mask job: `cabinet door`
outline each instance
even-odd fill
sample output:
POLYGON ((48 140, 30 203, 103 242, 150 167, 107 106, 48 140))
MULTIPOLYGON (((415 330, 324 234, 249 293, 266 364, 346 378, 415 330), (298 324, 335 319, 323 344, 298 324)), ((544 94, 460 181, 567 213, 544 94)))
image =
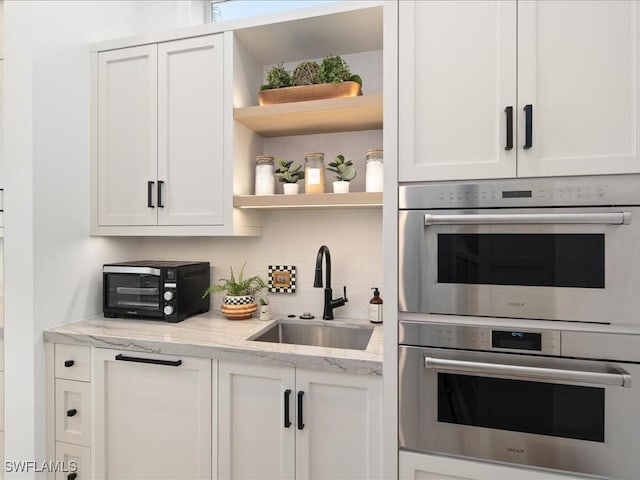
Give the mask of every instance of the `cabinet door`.
POLYGON ((223 170, 223 125, 224 111, 222 34, 169 42, 160 44, 158 48, 159 56, 158 95, 159 163, 158 189, 161 189, 158 208, 159 225, 214 225, 223 223, 223 201, 224 197, 223 170))
POLYGON ((219 472, 220 478, 231 479, 293 479, 295 474, 295 388, 294 384, 295 372, 293 368, 220 361, 219 366, 219 472), (285 410, 288 406, 288 419, 285 410))
POLYGON ((637 58, 640 47, 640 3, 633 1, 559 0, 555 1, 523 1, 518 4, 518 120, 521 140, 518 151, 518 176, 534 176, 598 174, 640 172, 640 63, 637 58), (524 105, 532 104, 532 147, 523 150, 524 105))
POLYGON ((454 179, 510 177, 515 176, 515 137, 511 149, 507 145, 507 125, 505 108, 512 107, 515 115, 516 89, 516 5, 514 1, 446 1, 398 2, 399 8, 399 181, 420 181, 454 179))
POLYGON ((211 360, 198 358, 162 356, 95 348, 93 357, 95 386, 95 434, 94 439, 95 457, 95 473, 97 478, 122 479, 199 479, 212 478, 212 379, 211 360))
POLYGON ((451 457, 401 451, 399 455, 399 480, 515 480, 578 480, 584 477, 570 475, 543 470, 522 468, 480 461, 458 459, 451 457))
POLYGON ((334 373, 296 369, 296 400, 302 404, 297 412, 296 437, 296 479, 370 479, 382 477, 382 377, 334 373))
POLYGON ((155 205, 155 183, 157 176, 157 46, 151 45, 99 53, 98 61, 98 225, 157 225, 157 215, 155 205))

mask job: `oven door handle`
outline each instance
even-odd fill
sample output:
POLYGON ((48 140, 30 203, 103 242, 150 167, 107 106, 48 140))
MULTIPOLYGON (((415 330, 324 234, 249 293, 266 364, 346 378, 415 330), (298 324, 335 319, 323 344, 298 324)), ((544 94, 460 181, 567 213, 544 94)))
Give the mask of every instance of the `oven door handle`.
POLYGON ((564 381, 625 387, 631 387, 631 374, 621 369, 616 369, 618 373, 609 373, 586 371, 578 371, 552 368, 536 367, 456 360, 440 359, 424 356, 424 368, 449 371, 517 377, 535 380, 545 380, 564 381))
POLYGON ((631 224, 631 212, 604 212, 602 213, 566 213, 532 214, 525 213, 511 214, 454 214, 450 215, 440 214, 424 214, 424 226, 437 225, 446 225, 485 224, 489 225, 494 224, 594 224, 616 225, 631 224))

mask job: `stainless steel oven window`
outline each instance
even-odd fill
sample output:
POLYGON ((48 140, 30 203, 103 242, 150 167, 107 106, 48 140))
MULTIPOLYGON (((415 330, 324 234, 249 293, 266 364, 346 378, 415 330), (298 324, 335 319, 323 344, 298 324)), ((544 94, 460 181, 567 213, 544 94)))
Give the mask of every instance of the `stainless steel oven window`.
POLYGON ((575 234, 553 233, 547 234, 437 233, 437 283, 563 287, 594 288, 605 288, 605 234, 575 234))
POLYGON ((552 436, 599 442, 605 442, 605 423, 604 414, 605 388, 586 386, 529 381, 438 372, 437 377, 437 417, 439 422, 552 436))

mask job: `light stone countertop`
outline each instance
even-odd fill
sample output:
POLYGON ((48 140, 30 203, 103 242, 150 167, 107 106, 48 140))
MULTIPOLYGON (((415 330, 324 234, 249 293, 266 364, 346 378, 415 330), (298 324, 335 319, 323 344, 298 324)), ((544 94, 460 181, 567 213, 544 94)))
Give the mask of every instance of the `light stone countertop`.
MULTIPOLYGON (((246 339, 272 325, 275 321, 263 321, 255 319, 236 321, 227 320, 214 311, 203 315, 195 316, 178 323, 169 323, 158 321, 96 317, 51 328, 44 331, 44 340, 48 342, 85 345, 142 352, 233 360, 358 374, 382 375, 382 325, 375 327, 366 350, 357 350, 251 341, 246 339)), ((362 325, 373 325, 366 321, 343 319, 322 322, 329 324, 347 323, 362 325)))

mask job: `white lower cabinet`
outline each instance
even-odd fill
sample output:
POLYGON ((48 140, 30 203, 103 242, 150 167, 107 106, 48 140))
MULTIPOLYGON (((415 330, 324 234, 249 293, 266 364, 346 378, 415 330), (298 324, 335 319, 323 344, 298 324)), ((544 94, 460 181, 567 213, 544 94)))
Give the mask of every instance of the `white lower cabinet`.
POLYGON ((255 478, 273 479, 282 478, 310 479, 319 478, 369 479, 382 477, 382 378, 377 376, 322 372, 289 367, 277 367, 220 360, 219 366, 219 477, 236 479, 255 478))
POLYGON ((60 470, 55 472, 55 480, 82 480, 91 478, 90 465, 90 448, 61 442, 56 442, 55 449, 55 459, 58 464, 64 466, 60 470))
POLYGON ((399 480, 406 480, 544 480, 577 480, 585 477, 563 474, 547 471, 521 468, 478 461, 454 458, 450 457, 401 451, 399 455, 399 480))
POLYGON ((212 391, 212 380, 215 384, 215 368, 212 375, 212 360, 197 358, 147 354, 96 348, 93 355, 94 379, 94 447, 95 478, 110 479, 210 479, 216 470, 213 464, 215 457, 212 391))
POLYGON ((49 372, 47 390, 51 404, 48 409, 50 435, 49 460, 56 460, 56 469, 50 470, 46 478, 58 480, 80 480, 92 478, 91 469, 91 441, 92 427, 91 390, 91 372, 90 368, 91 350, 90 346, 56 344, 47 346, 46 351, 49 372))

